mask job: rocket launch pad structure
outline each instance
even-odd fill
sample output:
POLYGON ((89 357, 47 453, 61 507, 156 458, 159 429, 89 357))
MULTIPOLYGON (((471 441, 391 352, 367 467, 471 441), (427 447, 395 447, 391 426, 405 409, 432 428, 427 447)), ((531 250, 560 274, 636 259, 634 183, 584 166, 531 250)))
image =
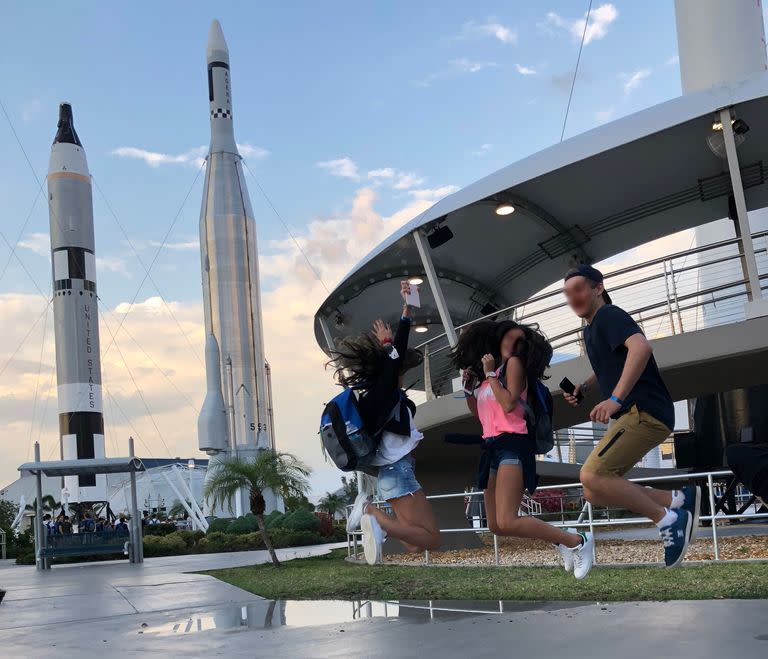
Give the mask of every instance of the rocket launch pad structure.
MULTIPOLYGON (((241 159, 234 136, 229 52, 219 21, 213 21, 209 33, 206 55, 211 138, 208 156, 200 220, 201 267, 206 338, 205 355, 207 392, 198 420, 198 448, 214 457, 212 464, 235 456, 243 458, 254 457, 259 450, 274 450, 274 436, 271 421, 268 375, 264 352, 256 226, 244 177, 241 159)), ((234 503, 233 512, 240 515, 249 509, 247 492, 241 492, 234 503)), ((267 511, 274 509, 277 501, 267 496, 267 511)))

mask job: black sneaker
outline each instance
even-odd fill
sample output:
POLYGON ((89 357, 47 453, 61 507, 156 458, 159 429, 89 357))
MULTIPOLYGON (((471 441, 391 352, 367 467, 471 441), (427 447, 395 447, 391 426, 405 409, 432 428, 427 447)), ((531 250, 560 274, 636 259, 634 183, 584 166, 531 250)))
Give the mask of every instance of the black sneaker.
POLYGON ((669 526, 663 527, 659 530, 664 548, 665 556, 665 565, 668 567, 677 567, 683 560, 689 544, 692 521, 692 516, 688 511, 681 508, 676 510, 677 518, 675 522, 669 526))
POLYGON ((689 537, 689 543, 694 541, 699 524, 699 519, 701 500, 701 488, 698 486, 691 485, 680 489, 685 498, 684 502, 680 509, 688 511, 692 517, 692 522, 689 537))

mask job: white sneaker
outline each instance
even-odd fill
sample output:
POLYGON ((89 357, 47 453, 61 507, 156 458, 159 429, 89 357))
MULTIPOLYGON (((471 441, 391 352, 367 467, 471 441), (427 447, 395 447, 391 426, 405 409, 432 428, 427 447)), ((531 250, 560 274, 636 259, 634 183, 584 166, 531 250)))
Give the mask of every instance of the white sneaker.
POLYGON ((361 519, 364 513, 366 504, 371 500, 370 496, 362 492, 357 495, 352 509, 347 519, 346 528, 347 533, 351 533, 360 528, 361 519))
POLYGON ((384 533, 380 525, 373 515, 368 514, 364 514, 361 519, 362 543, 365 557, 368 564, 373 565, 382 562, 382 546, 384 539, 384 533))
MULTIPOLYGON (((571 549, 566 546, 560 544, 556 546, 561 558, 566 572, 573 572, 573 553, 571 549)), ((568 533, 576 534, 577 530, 573 528, 568 528, 564 530, 568 533)))
POLYGON ((588 532, 586 533, 580 533, 583 539, 582 545, 574 549, 570 550, 573 559, 574 575, 577 579, 581 579, 585 578, 591 569, 593 564, 594 553, 594 538, 593 533, 588 532))

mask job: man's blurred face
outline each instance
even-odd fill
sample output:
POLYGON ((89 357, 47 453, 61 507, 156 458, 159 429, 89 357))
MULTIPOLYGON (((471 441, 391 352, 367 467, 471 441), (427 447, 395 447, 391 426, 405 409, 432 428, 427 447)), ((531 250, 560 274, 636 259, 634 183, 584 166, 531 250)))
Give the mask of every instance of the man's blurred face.
POLYGON ((574 276, 567 280, 564 285, 564 293, 571 308, 576 315, 582 318, 589 317, 597 306, 598 300, 602 294, 603 288, 602 284, 596 284, 582 276, 574 276))

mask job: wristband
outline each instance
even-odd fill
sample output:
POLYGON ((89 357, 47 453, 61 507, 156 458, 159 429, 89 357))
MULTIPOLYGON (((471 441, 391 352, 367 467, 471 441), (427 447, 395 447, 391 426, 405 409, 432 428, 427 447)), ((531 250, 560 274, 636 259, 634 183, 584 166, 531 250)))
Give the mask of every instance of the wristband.
POLYGON ((495 372, 489 372, 485 374, 486 378, 490 379, 491 378, 498 378, 498 374, 495 372))
POLYGON ((384 346, 391 344, 392 344, 392 339, 388 338, 387 338, 380 340, 380 343, 384 346))
POLYGON ((610 400, 615 402, 619 404, 623 407, 625 404, 625 402, 621 399, 614 395, 611 395, 610 400))

